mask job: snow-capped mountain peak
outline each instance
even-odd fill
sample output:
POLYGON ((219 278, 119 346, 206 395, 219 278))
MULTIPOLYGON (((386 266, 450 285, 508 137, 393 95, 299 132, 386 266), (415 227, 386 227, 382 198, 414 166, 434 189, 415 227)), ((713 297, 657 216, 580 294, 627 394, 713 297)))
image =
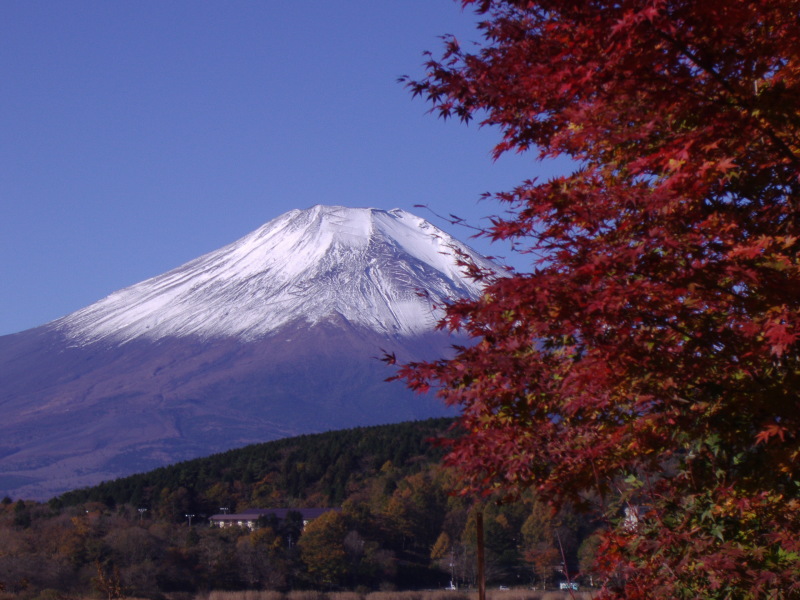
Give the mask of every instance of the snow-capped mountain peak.
POLYGON ((168 272, 119 291, 53 323, 77 345, 103 340, 121 342, 138 338, 157 339, 170 336, 233 337, 247 340, 268 336, 291 322, 302 321, 312 324, 339 318, 387 335, 414 336, 431 330, 440 316, 441 305, 451 299, 479 294, 479 286, 465 275, 457 263, 457 253, 466 253, 483 268, 498 269, 496 265, 428 222, 405 211, 318 205, 306 210, 293 210, 275 219, 237 241, 168 272))

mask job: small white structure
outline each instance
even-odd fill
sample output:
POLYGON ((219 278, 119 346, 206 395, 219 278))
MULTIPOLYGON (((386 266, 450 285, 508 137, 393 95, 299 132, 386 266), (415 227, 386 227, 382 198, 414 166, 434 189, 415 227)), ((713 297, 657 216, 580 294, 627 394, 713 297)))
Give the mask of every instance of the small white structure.
POLYGON ((574 582, 561 582, 560 585, 560 589, 563 590, 569 590, 578 591, 579 587, 578 583, 574 582))

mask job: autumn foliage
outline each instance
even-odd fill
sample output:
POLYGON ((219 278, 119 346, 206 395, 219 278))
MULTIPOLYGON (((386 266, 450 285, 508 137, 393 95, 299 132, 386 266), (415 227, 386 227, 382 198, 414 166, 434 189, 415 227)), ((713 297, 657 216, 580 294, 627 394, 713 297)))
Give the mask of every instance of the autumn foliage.
POLYGON ((454 441, 448 461, 464 469, 469 490, 504 497, 531 486, 555 504, 575 502, 602 511, 608 524, 599 553, 608 598, 715 598, 800 597, 799 411, 800 263, 800 2, 793 0, 462 1, 483 15, 482 44, 466 46, 448 37, 442 58, 429 60, 425 77, 408 85, 442 116, 478 120, 503 132, 494 154, 529 151, 540 159, 568 155, 580 166, 573 174, 548 181, 527 181, 495 196, 508 208, 484 233, 495 239, 511 240, 530 254, 532 270, 490 282, 483 299, 450 306, 444 325, 470 334, 475 341, 450 360, 406 366, 400 373, 416 389, 438 388, 445 402, 462 408, 465 436, 454 441))

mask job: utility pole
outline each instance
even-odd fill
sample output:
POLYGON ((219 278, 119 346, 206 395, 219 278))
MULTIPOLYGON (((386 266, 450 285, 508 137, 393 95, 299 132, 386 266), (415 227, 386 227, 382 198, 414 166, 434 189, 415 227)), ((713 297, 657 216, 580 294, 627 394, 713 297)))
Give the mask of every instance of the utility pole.
POLYGON ((455 551, 453 546, 451 544, 450 555, 450 563, 449 563, 451 574, 450 587, 448 588, 452 590, 456 589, 455 582, 454 570, 455 564, 455 557, 454 555, 455 551))
POLYGON ((485 570, 484 551, 483 511, 481 509, 476 516, 477 542, 477 557, 478 579, 478 596, 479 600, 486 600, 485 570))

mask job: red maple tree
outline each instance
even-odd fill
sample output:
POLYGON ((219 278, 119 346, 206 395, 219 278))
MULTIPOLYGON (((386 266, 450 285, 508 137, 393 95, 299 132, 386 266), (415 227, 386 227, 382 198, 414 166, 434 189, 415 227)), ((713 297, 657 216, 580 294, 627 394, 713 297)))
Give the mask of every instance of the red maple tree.
POLYGON ((509 496, 531 486, 553 503, 578 502, 604 512, 608 522, 600 555, 608 597, 654 598, 800 597, 800 404, 800 264, 800 0, 540 0, 462 0, 483 15, 481 44, 466 49, 449 37, 442 58, 429 60, 425 78, 408 82, 414 93, 429 99, 438 114, 498 127, 504 135, 494 153, 534 151, 541 158, 569 155, 580 165, 573 174, 543 182, 529 181, 496 196, 508 209, 483 234, 521 244, 531 256, 531 271, 491 281, 482 299, 449 306, 443 325, 469 333, 476 343, 460 349, 454 359, 407 365, 399 373, 415 389, 434 387, 447 403, 461 407, 464 436, 453 441, 448 460, 464 471, 469 490, 509 496), (622 498, 639 517, 633 520, 610 508, 609 498, 622 498))

